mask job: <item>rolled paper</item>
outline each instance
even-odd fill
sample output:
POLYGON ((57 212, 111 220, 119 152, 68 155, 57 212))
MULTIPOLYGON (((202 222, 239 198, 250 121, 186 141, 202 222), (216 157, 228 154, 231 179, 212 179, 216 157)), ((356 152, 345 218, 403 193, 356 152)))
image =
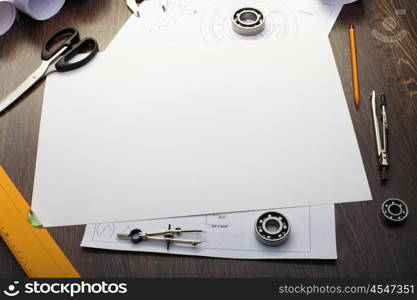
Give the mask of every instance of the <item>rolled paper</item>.
POLYGON ((60 11, 66 0, 12 0, 17 8, 24 13, 37 20, 45 20, 50 18, 60 11))
POLYGON ((330 4, 348 4, 359 0, 319 0, 322 2, 326 4, 332 5, 330 4))
POLYGON ((12 26, 16 18, 16 9, 14 5, 13 4, 12 0, 0 0, 0 36, 6 33, 12 26))

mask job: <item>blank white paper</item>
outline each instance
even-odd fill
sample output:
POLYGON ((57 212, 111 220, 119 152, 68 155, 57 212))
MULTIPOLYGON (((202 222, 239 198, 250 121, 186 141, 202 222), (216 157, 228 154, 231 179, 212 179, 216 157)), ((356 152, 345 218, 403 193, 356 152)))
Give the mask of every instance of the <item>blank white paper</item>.
POLYGON ((328 38, 267 40, 256 43, 234 42, 215 44, 195 44, 158 48, 144 48, 139 51, 112 52, 97 58, 88 66, 77 71, 50 76, 44 98, 32 203, 32 208, 45 226, 50 226, 146 219, 334 203, 372 199, 370 191, 328 38))
POLYGON ((226 258, 243 259, 337 259, 334 210, 334 205, 275 209, 286 216, 290 222, 291 230, 288 239, 282 244, 276 247, 265 246, 256 239, 254 229, 255 221, 264 211, 255 211, 236 213, 220 214, 150 220, 92 224, 87 225, 81 245, 85 247, 125 251, 146 252, 226 258), (138 228, 145 232, 154 232, 168 229, 168 224, 173 228, 179 227, 183 229, 201 229, 203 233, 185 233, 175 238, 201 240, 205 243, 194 246, 172 243, 168 250, 165 243, 150 241, 144 241, 134 245, 128 240, 117 239, 117 233, 128 233, 133 229, 138 228))

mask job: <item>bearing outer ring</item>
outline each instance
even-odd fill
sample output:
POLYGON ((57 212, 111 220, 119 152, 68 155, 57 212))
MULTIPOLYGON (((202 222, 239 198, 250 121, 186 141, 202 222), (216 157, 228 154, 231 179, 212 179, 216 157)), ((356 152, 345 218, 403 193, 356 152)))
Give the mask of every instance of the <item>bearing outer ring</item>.
POLYGON ((255 235, 259 242, 265 245, 270 246, 277 246, 282 244, 288 239, 290 231, 290 224, 287 218, 283 214, 273 211, 269 211, 264 213, 256 219, 255 224, 255 235), (274 229, 268 229, 268 223, 272 223, 274 225, 274 229))
POLYGON ((264 16, 261 11, 255 8, 246 7, 237 10, 232 17, 232 27, 234 31, 238 34, 246 36, 251 36, 256 35, 260 33, 264 30, 265 26, 265 20, 264 16))

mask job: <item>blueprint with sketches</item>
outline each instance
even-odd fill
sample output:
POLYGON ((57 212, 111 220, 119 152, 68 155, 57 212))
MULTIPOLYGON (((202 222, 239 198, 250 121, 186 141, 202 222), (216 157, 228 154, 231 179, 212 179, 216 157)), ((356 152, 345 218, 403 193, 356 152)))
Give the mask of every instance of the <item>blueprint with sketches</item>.
POLYGON ((136 48, 146 44, 181 42, 187 41, 220 42, 226 40, 232 40, 245 39, 256 40, 284 36, 295 36, 328 35, 332 28, 340 12, 343 5, 341 1, 325 0, 201 0, 168 0, 168 9, 164 13, 159 1, 143 1, 140 7, 141 17, 132 16, 126 23, 110 44, 107 49, 120 48, 124 49, 132 47, 136 48), (265 30, 256 36, 242 36, 235 33, 231 26, 231 17, 235 11, 242 7, 255 7, 262 11, 265 16, 265 30))
POLYGON ((81 246, 102 249, 189 255, 224 258, 247 259, 337 259, 335 228, 334 205, 316 206, 276 209, 287 217, 290 223, 291 229, 288 240, 279 246, 271 247, 262 244, 255 238, 255 220, 265 211, 254 211, 161 219, 93 224, 87 225, 81 246), (131 241, 116 238, 117 233, 128 233, 133 229, 137 228, 145 232, 154 232, 168 229, 168 224, 173 228, 179 227, 183 229, 201 229, 203 233, 193 233, 183 234, 177 238, 204 240, 202 244, 195 246, 172 243, 168 250, 164 242, 144 241, 134 245, 131 241))

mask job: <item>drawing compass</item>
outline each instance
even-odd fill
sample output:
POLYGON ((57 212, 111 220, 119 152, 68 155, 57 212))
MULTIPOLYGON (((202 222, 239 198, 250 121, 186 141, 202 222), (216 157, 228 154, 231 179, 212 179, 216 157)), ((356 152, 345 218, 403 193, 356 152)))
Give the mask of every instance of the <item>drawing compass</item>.
POLYGON ((370 97, 372 108, 372 113, 377 152, 377 157, 380 170, 381 174, 381 179, 384 183, 388 178, 388 170, 389 166, 388 155, 388 125, 386 107, 386 99, 385 94, 381 94, 381 98, 380 105, 381 107, 380 118, 378 118, 377 110, 376 105, 376 94, 374 90, 370 93, 370 97), (379 122, 380 119, 382 123, 382 136, 381 138, 379 122))
POLYGON ((137 228, 130 231, 130 233, 118 233, 117 236, 120 239, 127 239, 131 241, 131 242, 135 244, 145 240, 154 241, 167 242, 167 249, 169 249, 170 243, 176 243, 187 244, 196 246, 204 241, 195 240, 179 239, 174 237, 183 233, 202 232, 204 231, 200 230, 194 229, 189 230, 185 230, 178 227, 172 230, 171 229, 171 225, 169 225, 168 230, 163 231, 146 233, 137 228))
MULTIPOLYGON (((143 1, 151 1, 149 0, 126 0, 126 3, 129 8, 136 17, 140 17, 140 13, 139 6, 143 1)), ((167 4, 168 6, 167 0, 157 0, 160 4, 163 11, 165 12, 167 9, 167 4)))

